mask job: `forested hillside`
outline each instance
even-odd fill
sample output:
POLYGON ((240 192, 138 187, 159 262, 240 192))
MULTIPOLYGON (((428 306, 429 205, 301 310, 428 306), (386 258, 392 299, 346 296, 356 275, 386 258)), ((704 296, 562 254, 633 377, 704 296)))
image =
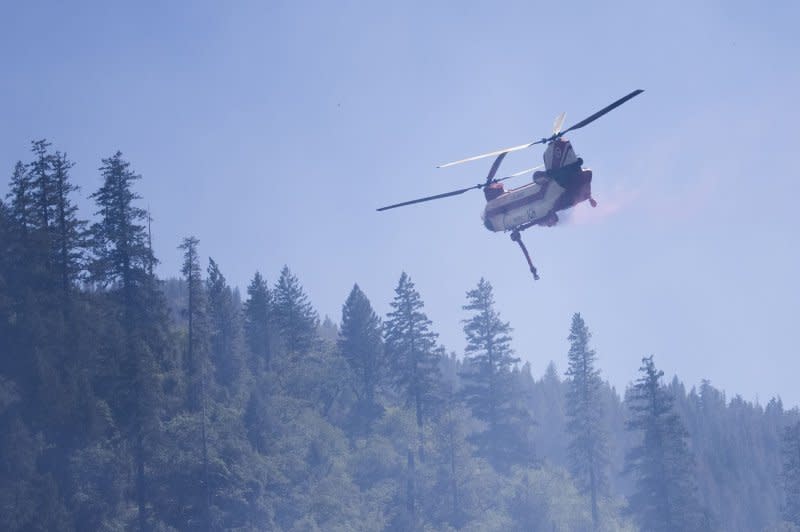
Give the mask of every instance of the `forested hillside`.
POLYGON ((637 380, 621 393, 602 379, 603 354, 593 351, 590 328, 578 311, 564 326, 564 368, 551 363, 543 376, 533 375, 526 360, 540 355, 513 350, 513 329, 495 305, 490 280, 478 278, 451 307, 466 314, 463 345, 442 346, 410 273, 400 272, 389 314, 377 316, 367 294, 354 284, 339 316, 321 320, 292 271, 256 272, 241 292, 225 280, 225 257, 205 258, 200 234, 173 244, 184 265, 167 280, 156 278, 148 214, 135 190, 139 176, 119 151, 100 162, 101 188, 87 193, 95 205, 92 213, 77 212, 70 159, 43 140, 33 142, 30 160, 12 165, 6 197, 0 203, 0 530, 185 530, 390 531, 800 530, 800 414, 774 397, 764 406, 726 395, 706 381, 695 386, 664 378, 655 357, 643 352, 637 380))

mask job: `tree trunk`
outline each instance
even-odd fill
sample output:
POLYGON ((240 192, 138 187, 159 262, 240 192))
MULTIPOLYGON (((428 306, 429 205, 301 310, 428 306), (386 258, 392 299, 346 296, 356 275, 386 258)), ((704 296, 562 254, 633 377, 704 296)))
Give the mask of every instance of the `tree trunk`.
POLYGON ((409 449, 407 453, 407 469, 406 504, 407 510, 411 524, 411 530, 416 530, 415 498, 415 467, 413 450, 409 449))
POLYGON ((206 525, 205 529, 211 531, 210 506, 210 492, 208 466, 206 423, 206 404, 205 381, 205 366, 203 363, 201 374, 201 407, 202 405, 201 416, 202 450, 203 456, 204 483, 205 493, 205 504, 204 513, 206 525))
POLYGON ((141 432, 141 427, 139 427, 139 433, 137 437, 135 455, 137 473, 136 477, 138 516, 139 528, 140 532, 145 532, 147 529, 145 499, 145 484, 144 461, 143 436, 141 432))

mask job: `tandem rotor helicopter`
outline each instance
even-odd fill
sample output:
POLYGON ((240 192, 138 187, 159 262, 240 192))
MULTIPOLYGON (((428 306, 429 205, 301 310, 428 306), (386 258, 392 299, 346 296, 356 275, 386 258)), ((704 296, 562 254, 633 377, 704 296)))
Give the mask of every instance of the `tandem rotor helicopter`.
POLYGON ((540 278, 521 237, 520 232, 536 225, 550 227, 558 224, 557 212, 568 209, 588 199, 593 208, 598 204, 591 195, 592 171, 581 167, 584 161, 576 155, 569 140, 561 138, 567 133, 583 127, 645 91, 639 88, 583 120, 562 131, 564 112, 556 118, 551 135, 542 139, 440 165, 438 169, 497 155, 484 182, 470 187, 381 207, 376 211, 381 211, 458 195, 474 189, 483 189, 487 204, 481 216, 486 228, 494 232, 511 231, 511 239, 519 245, 524 254, 535 280, 540 278), (538 144, 547 144, 544 154, 544 165, 499 178, 495 176, 504 158, 509 153, 531 147, 538 144), (532 172, 532 182, 506 191, 502 181, 532 172))

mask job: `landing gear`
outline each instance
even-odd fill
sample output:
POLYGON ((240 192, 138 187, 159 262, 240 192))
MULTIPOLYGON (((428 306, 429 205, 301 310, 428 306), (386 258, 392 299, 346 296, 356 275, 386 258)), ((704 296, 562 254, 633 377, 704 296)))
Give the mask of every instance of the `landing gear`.
POLYGON ((514 230, 511 234, 511 240, 517 243, 520 247, 524 254, 530 268, 531 273, 533 274, 534 280, 539 280, 539 277, 536 268, 533 264, 530 257, 526 247, 522 241, 520 232, 518 230, 514 230))

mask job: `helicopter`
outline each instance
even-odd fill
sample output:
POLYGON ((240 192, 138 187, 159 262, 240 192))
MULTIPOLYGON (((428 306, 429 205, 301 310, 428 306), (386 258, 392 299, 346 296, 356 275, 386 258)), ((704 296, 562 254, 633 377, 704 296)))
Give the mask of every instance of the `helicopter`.
POLYGON ((383 211, 395 208, 459 195, 471 190, 483 190, 487 202, 482 215, 485 228, 494 232, 511 232, 511 239, 520 246, 535 280, 539 280, 538 272, 521 237, 521 232, 533 226, 553 227, 559 220, 557 213, 588 200, 592 207, 596 207, 597 203, 591 193, 592 171, 582 167, 583 159, 577 157, 570 141, 562 137, 567 133, 580 129, 643 92, 642 88, 637 89, 563 131, 564 112, 555 119, 550 136, 526 143, 439 165, 437 168, 443 168, 490 157, 496 157, 484 182, 470 187, 381 207, 376 211, 383 211), (509 153, 529 148, 539 144, 547 144, 543 155, 544 165, 528 169, 500 178, 495 177, 504 158, 509 153), (529 173, 533 171, 531 183, 506 190, 503 181, 529 173))

